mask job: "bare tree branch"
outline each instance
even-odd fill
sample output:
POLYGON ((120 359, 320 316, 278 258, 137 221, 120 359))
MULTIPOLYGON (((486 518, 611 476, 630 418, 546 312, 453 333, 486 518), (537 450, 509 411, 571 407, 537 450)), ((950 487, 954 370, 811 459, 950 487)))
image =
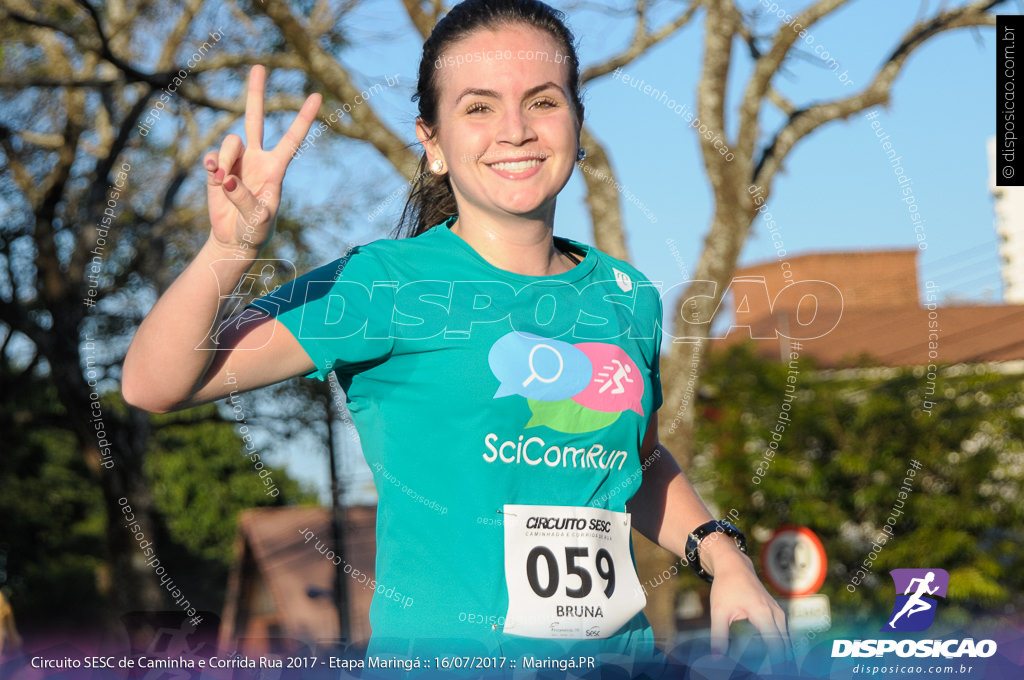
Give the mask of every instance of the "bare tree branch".
POLYGON ((167 41, 163 45, 162 50, 157 62, 161 67, 168 68, 173 62, 174 57, 181 45, 195 17, 202 6, 203 0, 187 0, 177 20, 169 32, 167 41))
POLYGON ((66 275, 62 270, 54 229, 54 219, 66 188, 77 153, 80 139, 85 130, 85 94, 80 90, 72 90, 65 93, 66 120, 63 134, 66 143, 57 152, 57 162, 42 184, 41 196, 34 208, 36 223, 34 239, 39 252, 36 261, 40 279, 40 291, 46 300, 52 302, 64 296, 68 283, 66 275))
POLYGON ((1006 0, 984 0, 944 12, 925 22, 912 27, 876 74, 874 79, 862 92, 843 99, 822 103, 794 111, 763 152, 752 178, 753 183, 769 184, 786 157, 797 143, 820 126, 833 121, 846 118, 869 107, 889 102, 893 84, 911 54, 929 39, 942 32, 966 27, 983 26, 996 26, 996 16, 986 11, 1006 0))
POLYGON ((303 68, 303 63, 295 54, 288 52, 279 52, 268 54, 239 54, 222 52, 207 56, 190 70, 194 74, 255 65, 260 64, 265 66, 269 69, 293 69, 298 70, 303 68))
MULTIPOLYGON (((621 198, 616 186, 615 176, 608 152, 585 125, 581 132, 581 143, 587 152, 587 160, 580 164, 587 191, 586 199, 593 226, 594 243, 600 249, 615 257, 629 261, 629 254, 623 229, 620 202, 621 198)), ((647 0, 636 0, 635 23, 632 42, 624 51, 600 64, 589 67, 581 73, 581 85, 616 70, 640 57, 650 48, 669 37, 689 22, 702 3, 698 0, 692 0, 675 19, 653 32, 649 30, 647 23, 647 0)))
POLYGON ((622 226, 620 195, 616 187, 615 176, 607 152, 585 125, 581 131, 581 145, 587 152, 586 159, 578 163, 587 189, 586 201, 592 218, 594 242, 598 249, 614 257, 629 261, 629 255, 622 226))
POLYGON ((797 109, 796 105, 791 102, 787 99, 772 86, 767 93, 767 98, 781 111, 791 117, 797 109))
MULTIPOLYGON (((11 169, 15 181, 26 200, 33 206, 37 205, 40 199, 40 193, 34 177, 21 160, 11 141, 13 136, 12 130, 4 125, 0 124, 0 147, 4 152, 6 163, 11 169)), ((59 143, 63 143, 62 136, 59 143)))
POLYGON ((600 64, 586 68, 581 74, 581 85, 612 72, 630 63, 641 56, 650 48, 669 37, 689 22, 698 8, 702 4, 700 0, 691 0, 685 10, 673 20, 652 33, 647 30, 644 17, 644 0, 638 0, 637 22, 632 43, 622 52, 600 64))
MULTIPOLYGON (((240 115, 244 113, 245 106, 244 89, 241 95, 230 101, 215 100, 208 97, 201 87, 183 85, 177 92, 184 99, 194 104, 216 111, 227 112, 240 115)), ((299 110, 304 102, 305 98, 293 95, 281 94, 268 98, 265 102, 264 109, 265 113, 272 113, 284 111, 290 111, 295 112, 299 110)))
MULTIPOLYGON (((98 46, 95 41, 87 40, 70 28, 48 19, 29 15, 6 8, 5 13, 8 18, 31 27, 48 29, 67 36, 85 53, 94 53, 115 66, 124 74, 124 79, 130 82, 144 82, 158 88, 164 87, 171 82, 176 73, 162 73, 150 74, 139 70, 113 53, 101 28, 96 28, 100 39, 98 46)), ((63 79, 50 76, 39 79, 42 86, 60 86, 63 79)), ((80 79, 91 83, 94 79, 80 79)), ((110 79, 101 79, 100 82, 105 82, 110 79)), ((7 83, 4 87, 11 86, 7 83)))
MULTIPOLYGON (((264 55, 256 55, 225 53, 219 53, 205 59, 190 70, 190 75, 261 64, 270 69, 302 69, 304 65, 298 57, 291 53, 279 53, 264 55)), ((0 89, 20 90, 29 87, 64 88, 84 88, 97 89, 122 86, 127 79, 123 77, 69 76, 39 76, 24 78, 0 78, 0 89)), ((169 71, 152 74, 163 87, 171 83, 177 71, 169 71)), ((149 82, 148 78, 141 82, 149 82)))
POLYGON ((402 3, 412 24, 417 31, 424 39, 429 36, 437 19, 436 15, 432 17, 423 9, 419 0, 402 0, 402 3))
MULTIPOLYGON (((350 103, 362 98, 359 89, 353 83, 347 70, 310 38, 309 34, 285 3, 271 1, 260 7, 278 27, 285 39, 306 66, 310 76, 321 82, 324 86, 338 101, 350 103)), ((349 136, 371 143, 400 173, 410 179, 415 176, 419 156, 376 115, 370 105, 365 102, 352 108, 351 114, 352 122, 348 132, 349 136)))
POLYGON ((50 133, 37 132, 26 130, 20 133, 21 140, 30 144, 37 146, 41 148, 52 149, 58 148, 63 142, 63 138, 56 134, 50 133))
POLYGON ((706 3, 705 34, 705 57, 699 82, 697 108, 701 122, 712 134, 699 136, 704 161, 710 182, 717 196, 722 192, 729 171, 728 162, 712 145, 712 135, 725 136, 725 101, 732 50, 732 43, 740 25, 739 16, 730 0, 712 0, 706 3))
POLYGON ((848 2, 850 0, 820 0, 796 17, 791 25, 785 24, 779 27, 769 51, 756 61, 753 74, 749 80, 740 107, 740 120, 738 137, 735 146, 736 154, 748 159, 752 158, 759 134, 758 122, 762 104, 772 79, 781 67, 792 46, 800 37, 800 30, 808 30, 823 18, 848 2))
POLYGON ((170 81, 170 76, 165 75, 162 79, 158 75, 144 73, 114 53, 107 35, 104 29, 98 12, 88 0, 76 0, 77 4, 83 7, 92 20, 98 40, 100 44, 98 50, 94 47, 88 51, 96 53, 104 59, 114 65, 120 70, 131 80, 145 82, 161 87, 166 86, 170 81))

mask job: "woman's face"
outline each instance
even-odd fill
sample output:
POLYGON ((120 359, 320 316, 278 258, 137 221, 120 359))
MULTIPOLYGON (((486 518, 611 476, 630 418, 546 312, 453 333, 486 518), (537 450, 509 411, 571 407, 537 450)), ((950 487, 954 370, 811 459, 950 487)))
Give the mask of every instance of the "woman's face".
POLYGON ((522 24, 493 30, 481 30, 450 46, 434 65, 439 71, 438 125, 433 140, 427 140, 430 131, 420 122, 417 131, 427 150, 428 160, 443 159, 462 215, 470 208, 499 218, 511 215, 542 219, 552 215, 556 196, 570 177, 576 156, 579 130, 568 85, 568 63, 557 42, 545 32, 522 24))

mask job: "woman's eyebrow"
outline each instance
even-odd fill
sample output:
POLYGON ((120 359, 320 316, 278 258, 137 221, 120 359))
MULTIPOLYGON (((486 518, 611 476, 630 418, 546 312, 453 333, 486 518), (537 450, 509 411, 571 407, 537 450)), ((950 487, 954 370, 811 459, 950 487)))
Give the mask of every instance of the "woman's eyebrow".
POLYGON ((456 101, 456 105, 462 99, 467 96, 479 96, 496 98, 500 98, 500 94, 493 90, 474 88, 468 88, 459 95, 456 101))
MULTIPOLYGON (((475 88, 468 88, 459 95, 456 101, 456 104, 467 96, 479 96, 500 99, 500 94, 494 90, 475 88)), ((524 93, 524 97, 529 97, 549 88, 554 88, 560 91, 562 88, 552 81, 549 81, 531 88, 524 93)))

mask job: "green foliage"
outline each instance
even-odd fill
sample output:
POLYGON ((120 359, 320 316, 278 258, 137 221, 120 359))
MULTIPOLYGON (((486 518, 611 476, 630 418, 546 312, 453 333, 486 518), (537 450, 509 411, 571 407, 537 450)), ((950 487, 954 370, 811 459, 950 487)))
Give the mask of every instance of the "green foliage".
MULTIPOLYGON (((0 548, 5 566, 0 585, 15 604, 19 623, 32 620, 22 612, 62 611, 66 621, 86 618, 101 605, 96 588, 97 570, 103 562, 102 550, 105 518, 100 487, 89 481, 90 476, 73 435, 56 425, 61 415, 53 387, 43 381, 25 376, 16 389, 0 389, 0 429, 4 434, 4 451, 0 458, 0 548), (35 428, 16 427, 20 421, 30 415, 43 423, 35 428)), ((10 387, 8 371, 1 367, 3 387, 10 387)))
POLYGON ((233 425, 219 419, 216 406, 212 404, 183 413, 154 417, 155 431, 151 441, 151 450, 146 460, 146 471, 157 508, 165 520, 169 538, 195 556, 227 566, 230 560, 238 512, 247 508, 309 502, 315 499, 307 492, 301 492, 296 482, 288 477, 283 468, 272 468, 263 457, 268 451, 254 449, 255 459, 247 455, 239 434, 233 425), (270 489, 259 475, 257 464, 264 470, 272 470, 268 478, 280 492, 276 497, 265 493, 270 489))
POLYGON ((692 476, 723 513, 735 507, 751 541, 753 556, 771 530, 783 524, 804 525, 815 531, 825 544, 829 567, 823 591, 832 599, 833 619, 851 623, 880 621, 892 606, 893 586, 887 572, 896 568, 933 567, 946 569, 952 577, 942 620, 951 625, 1024 608, 1024 554, 1019 547, 1024 539, 1024 425, 1020 377, 977 367, 958 366, 941 369, 933 384, 922 369, 867 368, 819 372, 804 358, 790 364, 758 359, 749 347, 735 347, 711 356, 706 377, 707 398, 700 418, 692 476), (787 384, 794 385, 789 421, 782 418, 787 384), (920 462, 920 471, 908 476, 911 460, 920 462), (774 431, 779 439, 777 452, 768 447, 774 431), (880 530, 893 517, 891 538, 880 530), (859 568, 869 573, 852 582, 859 568))
POLYGON ((247 455, 242 439, 234 423, 221 420, 216 405, 212 404, 182 412, 153 418, 154 431, 146 461, 146 474, 158 513, 164 524, 161 540, 161 558, 186 592, 209 608, 220 611, 237 528, 238 513, 247 508, 316 502, 313 494, 299 489, 283 468, 271 467, 263 457, 269 452, 259 448, 254 451, 259 457, 254 459, 247 455), (276 497, 265 493, 268 489, 255 466, 257 461, 272 471, 269 477, 280 493, 276 497))
MULTIPOLYGON (((40 377, 29 381, 23 376, 17 390, 0 390, 0 426, 5 434, 5 452, 0 458, 0 570, 0 585, 11 599, 20 627, 51 627, 57 622, 92 622, 105 605, 100 591, 106 572, 103 550, 107 511, 95 473, 86 467, 78 442, 64 426, 64 413, 50 381, 40 377), (33 427, 25 427, 24 419, 32 420, 33 427)), ((300 490, 283 468, 272 467, 271 477, 280 494, 275 497, 264 494, 266 489, 233 423, 222 420, 214 404, 179 414, 155 417, 145 469, 157 510, 157 544, 161 561, 197 606, 220 609, 239 511, 250 507, 315 502, 312 493, 300 490)), ((109 394, 102 399, 104 414, 123 413, 126 407, 118 394, 109 394)))

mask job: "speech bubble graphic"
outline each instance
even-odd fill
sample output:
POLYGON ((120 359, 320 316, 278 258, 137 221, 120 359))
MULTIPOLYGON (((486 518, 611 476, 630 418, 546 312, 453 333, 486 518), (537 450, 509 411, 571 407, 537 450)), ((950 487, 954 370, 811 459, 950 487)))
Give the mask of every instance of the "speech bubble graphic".
POLYGON ((528 399, 527 401, 533 415, 526 425, 526 428, 545 426, 553 430, 564 433, 577 434, 591 432, 609 426, 621 416, 620 412, 606 412, 596 411, 582 406, 571 399, 554 402, 539 401, 528 399))
POLYGON ((584 390, 574 395, 572 399, 579 404, 595 411, 608 412, 622 412, 630 409, 643 416, 642 399, 644 389, 644 376, 628 354, 619 346, 603 343, 581 343, 574 346, 587 355, 593 367, 592 379, 584 390))
POLYGON ((493 398, 516 394, 539 401, 561 401, 569 398, 585 389, 590 382, 593 374, 593 368, 587 355, 569 343, 546 338, 532 334, 513 331, 503 336, 492 346, 488 356, 488 362, 492 372, 501 383, 493 398))

